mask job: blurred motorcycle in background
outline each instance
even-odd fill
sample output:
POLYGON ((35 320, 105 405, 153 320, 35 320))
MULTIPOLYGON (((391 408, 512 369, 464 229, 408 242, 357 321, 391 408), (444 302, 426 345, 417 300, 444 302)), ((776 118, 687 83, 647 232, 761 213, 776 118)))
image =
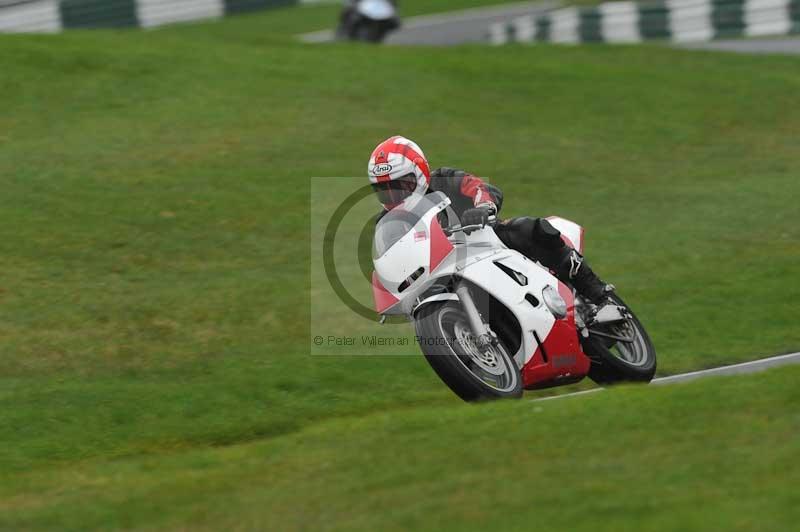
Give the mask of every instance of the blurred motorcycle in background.
POLYGON ((346 0, 336 32, 337 39, 378 43, 382 42, 388 33, 400 27, 400 21, 397 11, 396 0, 346 0))

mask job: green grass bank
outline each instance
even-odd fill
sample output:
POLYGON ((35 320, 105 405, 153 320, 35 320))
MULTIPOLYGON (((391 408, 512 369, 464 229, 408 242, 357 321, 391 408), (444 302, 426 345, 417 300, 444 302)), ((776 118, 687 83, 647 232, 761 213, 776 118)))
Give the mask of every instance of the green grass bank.
MULTIPOLYGON (((322 491, 343 485, 338 472, 316 485, 315 471, 355 462, 317 447, 316 431, 342 430, 380 439, 383 454, 365 455, 363 467, 405 455, 413 438, 448 432, 466 461, 450 463, 442 479, 467 499, 494 484, 476 483, 470 467, 501 431, 499 476, 514 487, 510 465, 531 453, 534 427, 546 427, 551 447, 588 423, 628 419, 615 410, 628 394, 658 418, 671 412, 667 391, 634 390, 567 405, 570 422, 555 414, 532 426, 519 417, 525 405, 461 406, 419 357, 309 357, 309 177, 360 174, 375 143, 394 133, 417 139, 434 165, 457 165, 487 177, 506 191, 505 215, 560 213, 587 226, 587 256, 642 317, 659 351, 661 375, 799 349, 800 331, 795 327, 800 233, 797 222, 800 63, 797 58, 723 55, 648 47, 416 49, 301 45, 263 29, 273 24, 304 31, 310 7, 148 32, 79 32, 53 36, 0 36, 0 484, 4 524, 11 528, 55 525, 170 527, 186 522, 217 528, 242 516, 265 524, 268 499, 289 507, 307 486, 316 496, 318 517, 336 519, 357 499, 338 499, 327 514, 322 491), (201 490, 237 486, 221 505, 174 484, 186 481, 201 490), (94 491, 106 498, 91 508, 70 503, 94 491), (280 498, 247 488, 259 483, 283 487, 280 498), (216 468, 223 461, 222 481, 195 471, 216 468), (241 469, 265 459, 247 481, 241 469), (453 420, 435 430, 430 426, 441 416, 453 420), (253 504, 252 514, 232 511, 253 504)), ((797 397, 780 374, 751 380, 752 394, 739 394, 737 380, 720 386, 728 400, 774 401, 757 415, 778 418, 776 406, 797 397)), ((391 476, 373 478, 383 495, 395 487, 409 498, 417 474, 402 461, 391 476)), ((785 474, 764 488, 777 495, 795 472, 778 460, 785 474)), ((696 427, 711 425, 723 404, 712 403, 696 421, 696 427)), ((446 516, 426 497, 414 515, 446 516)), ((792 425, 769 426, 765 442, 778 440, 792 425)), ((610 496, 595 503, 612 514, 623 500, 610 496)), ((598 479, 617 469, 612 460, 596 464, 598 479)), ((354 316, 341 315, 342 330, 365 326, 354 316)), ((378 513, 351 524, 369 529, 378 513)), ((701 383, 683 393, 705 396, 701 383)), ((706 443, 725 446, 723 433, 706 443)), ((286 523, 304 524, 290 512, 286 523)), ((731 427, 750 421, 731 417, 731 427)))

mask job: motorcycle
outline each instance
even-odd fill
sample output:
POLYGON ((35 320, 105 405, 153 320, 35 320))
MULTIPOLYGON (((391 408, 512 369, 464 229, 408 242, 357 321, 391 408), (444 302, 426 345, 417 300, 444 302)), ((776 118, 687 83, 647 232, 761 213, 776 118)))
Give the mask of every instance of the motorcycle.
MULTIPOLYGON (((599 308, 582 298, 572 288, 557 279, 547 268, 504 245, 492 229, 495 219, 484 225, 461 226, 450 206, 450 199, 439 191, 419 197, 412 196, 383 216, 375 227, 372 285, 375 307, 383 322, 389 316, 402 316, 414 323, 417 343, 436 374, 457 395, 465 401, 521 397, 524 391, 578 382, 587 376, 601 385, 623 382, 650 382, 656 371, 656 350, 641 323, 623 300, 612 294, 612 302, 599 308)), ((549 217, 550 223, 561 231, 564 241, 581 253, 583 247, 584 228, 561 217, 549 217)))
POLYGON ((376 43, 382 42, 388 33, 398 28, 400 24, 394 0, 349 0, 345 6, 342 12, 336 34, 338 39, 343 39, 376 43))

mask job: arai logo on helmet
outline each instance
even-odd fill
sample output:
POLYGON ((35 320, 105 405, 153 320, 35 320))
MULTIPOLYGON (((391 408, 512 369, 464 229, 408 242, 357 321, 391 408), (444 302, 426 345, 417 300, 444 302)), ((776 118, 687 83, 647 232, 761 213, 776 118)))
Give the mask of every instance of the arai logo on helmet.
POLYGON ((393 168, 391 164, 385 163, 380 164, 375 164, 372 170, 374 175, 385 175, 389 173, 393 168))

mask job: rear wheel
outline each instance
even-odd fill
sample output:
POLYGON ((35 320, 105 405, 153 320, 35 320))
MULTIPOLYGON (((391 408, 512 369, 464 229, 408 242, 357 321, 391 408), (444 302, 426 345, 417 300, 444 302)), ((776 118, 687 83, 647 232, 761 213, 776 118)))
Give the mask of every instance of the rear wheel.
POLYGON ((590 358, 592 363, 588 376, 599 384, 610 384, 624 382, 649 382, 654 377, 656 370, 656 354, 654 346, 642 324, 620 297, 615 294, 610 297, 615 304, 627 308, 630 317, 627 321, 589 327, 589 338, 581 338, 583 349, 590 358))
POLYGON ((420 310, 415 323, 417 335, 424 355, 431 366, 444 383, 464 401, 474 401, 503 398, 518 398, 522 396, 523 390, 520 372, 514 360, 501 340, 492 346, 484 347, 479 346, 472 332, 466 314, 456 302, 430 304, 420 310))

